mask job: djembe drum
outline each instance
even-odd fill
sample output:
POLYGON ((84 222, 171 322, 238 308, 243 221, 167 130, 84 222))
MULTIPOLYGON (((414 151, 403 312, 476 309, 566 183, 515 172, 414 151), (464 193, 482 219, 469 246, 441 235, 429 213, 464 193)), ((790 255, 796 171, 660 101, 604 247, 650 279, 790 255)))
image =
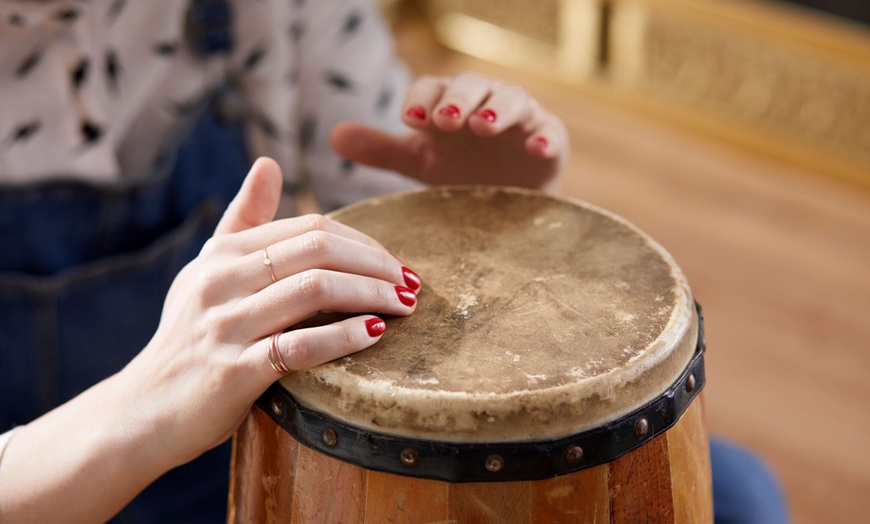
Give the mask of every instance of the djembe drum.
POLYGON ((277 382, 259 400, 234 439, 229 521, 241 522, 507 522, 712 522, 712 501, 708 446, 701 401, 692 402, 704 385, 702 320, 685 278, 668 253, 651 238, 619 217, 585 204, 522 190, 487 188, 436 188, 372 199, 337 211, 331 217, 373 236, 422 276, 424 283, 414 315, 387 319, 387 331, 378 344, 364 351, 303 372, 294 372, 277 382))

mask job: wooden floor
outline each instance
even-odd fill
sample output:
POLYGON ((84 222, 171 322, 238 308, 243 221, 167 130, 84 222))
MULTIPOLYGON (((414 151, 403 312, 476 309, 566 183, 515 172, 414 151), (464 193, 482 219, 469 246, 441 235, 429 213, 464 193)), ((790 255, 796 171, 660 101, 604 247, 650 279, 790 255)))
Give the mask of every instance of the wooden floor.
POLYGON ((708 343, 707 423, 712 433, 746 445, 765 458, 782 481, 795 523, 870 522, 865 506, 870 492, 870 299, 870 190, 750 153, 619 108, 581 90, 544 81, 434 47, 415 27, 397 25, 399 49, 414 71, 447 75, 470 69, 525 85, 546 107, 562 116, 570 131, 572 155, 563 193, 602 206, 629 219, 663 244, 686 272, 697 300, 704 306, 708 343))

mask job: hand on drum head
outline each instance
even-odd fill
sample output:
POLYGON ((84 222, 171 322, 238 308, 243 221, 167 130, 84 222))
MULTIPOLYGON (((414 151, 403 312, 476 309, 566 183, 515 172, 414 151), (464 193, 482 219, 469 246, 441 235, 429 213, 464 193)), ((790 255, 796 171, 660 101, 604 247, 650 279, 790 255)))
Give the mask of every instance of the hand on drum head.
POLYGON ((403 121, 415 131, 402 136, 392 135, 371 127, 348 122, 335 127, 331 135, 332 146, 345 158, 376 167, 394 170, 429 184, 479 184, 506 185, 555 191, 558 172, 568 158, 568 136, 560 119, 543 110, 523 87, 505 84, 476 74, 464 73, 454 78, 422 77, 414 83, 403 106, 403 121))
POLYGON ((366 348, 381 339, 386 323, 369 313, 408 315, 414 311, 420 279, 377 242, 354 229, 316 215, 273 221, 281 189, 281 174, 276 162, 262 158, 255 163, 241 189, 199 256, 183 269, 170 288, 157 332, 141 353, 122 370, 49 413, 18 429, 8 444, 0 472, 0 520, 42 522, 55 520, 106 521, 157 477, 228 439, 259 395, 285 372, 313 366, 366 348), (333 324, 282 331, 321 311, 347 312, 353 316, 333 324))
POLYGON ((271 159, 259 159, 199 257, 184 268, 170 288, 158 330, 151 342, 124 371, 130 381, 141 385, 145 398, 154 399, 153 408, 175 412, 172 423, 162 429, 172 449, 164 451, 185 461, 228 438, 256 398, 283 372, 311 367, 366 348, 380 339, 386 325, 378 318, 368 314, 320 327, 282 331, 322 311, 407 315, 414 311, 420 280, 375 240, 353 229, 316 214, 272 222, 280 199, 281 170, 271 159), (212 401, 217 395, 223 398, 219 404, 212 401))

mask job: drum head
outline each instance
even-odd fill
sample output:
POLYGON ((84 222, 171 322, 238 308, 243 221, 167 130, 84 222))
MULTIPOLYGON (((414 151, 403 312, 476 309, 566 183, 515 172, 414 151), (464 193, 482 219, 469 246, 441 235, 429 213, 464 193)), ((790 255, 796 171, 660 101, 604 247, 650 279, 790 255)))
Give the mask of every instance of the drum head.
MULTIPOLYGON (((697 336, 696 314, 687 280, 667 252, 647 235, 615 215, 582 203, 517 189, 471 187, 467 188, 436 188, 375 198, 334 212, 331 216, 376 238, 424 280, 415 313, 407 317, 387 319, 387 330, 381 341, 369 349, 309 370, 289 374, 280 383, 300 404, 361 428, 408 437, 455 442, 525 441, 560 437, 609 422, 658 396, 676 380, 693 355, 697 336)), ((321 314, 307 323, 323 323, 335 318, 321 314)))

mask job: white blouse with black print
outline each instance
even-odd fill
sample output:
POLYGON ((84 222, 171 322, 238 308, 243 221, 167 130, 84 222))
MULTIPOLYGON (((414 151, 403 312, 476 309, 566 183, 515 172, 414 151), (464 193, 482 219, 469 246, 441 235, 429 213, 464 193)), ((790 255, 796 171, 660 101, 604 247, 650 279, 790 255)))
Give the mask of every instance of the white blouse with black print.
POLYGON ((307 179, 322 207, 329 209, 377 194, 421 186, 402 176, 349 163, 337 156, 328 143, 329 130, 341 120, 359 121, 395 132, 405 130, 399 113, 410 79, 395 57, 390 32, 370 0, 226 0, 232 14, 229 29, 232 45, 226 52, 205 55, 194 50, 184 28, 192 0, 84 0, 68 1, 0 0, 0 184, 18 184, 57 178, 110 182, 149 171, 171 131, 207 93, 230 78, 239 86, 244 100, 248 147, 253 156, 267 155, 279 161, 291 189, 307 179))

